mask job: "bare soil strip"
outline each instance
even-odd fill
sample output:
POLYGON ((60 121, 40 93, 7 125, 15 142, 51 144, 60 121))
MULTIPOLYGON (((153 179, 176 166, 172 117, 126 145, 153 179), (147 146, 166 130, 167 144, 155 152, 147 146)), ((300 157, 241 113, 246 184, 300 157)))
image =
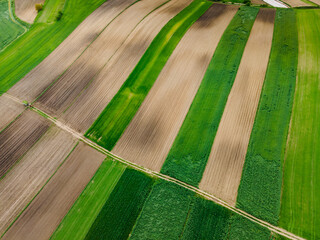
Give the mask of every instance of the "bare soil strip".
POLYGON ((37 10, 36 12, 35 4, 41 4, 45 2, 45 0, 15 0, 15 12, 18 18, 19 18, 24 21, 32 24, 37 15, 37 10))
POLYGON ((112 20, 126 8, 137 0, 108 0, 83 21, 53 52, 7 92, 26 101, 32 102, 73 63, 76 59, 86 48, 100 33, 112 20))
POLYGON ((0 131, 2 131, 4 127, 8 125, 11 122, 21 113, 22 113, 25 108, 24 108, 23 104, 20 104, 11 99, 12 98, 6 97, 8 96, 4 94, 0 96, 0 131))
POLYGON ((239 7, 217 4, 213 4, 189 29, 176 48, 132 121, 112 151, 124 158, 155 171, 160 171, 163 163, 186 115, 199 86, 216 47, 224 31, 239 7))
POLYGON ((0 178, 4 176, 10 169, 20 158, 24 154, 30 149, 47 130, 49 128, 50 122, 46 119, 35 113, 33 111, 27 110, 20 116, 11 124, 4 130, 0 134, 0 178))
POLYGON ((235 81, 229 96, 224 111, 212 148, 204 174, 200 184, 200 188, 211 193, 232 205, 235 204, 237 193, 248 144, 258 105, 268 63, 273 34, 273 28, 275 13, 275 9, 260 9, 258 15, 254 24, 243 55, 235 81))
POLYGON ((132 31, 146 15, 159 6, 168 0, 143 0, 135 4, 114 20, 86 50, 59 79, 56 83, 41 96, 37 101, 35 105, 39 108, 43 109, 52 115, 56 116, 61 114, 90 82, 95 75, 104 67, 107 62, 117 50, 121 46, 132 31))
POLYGON ((90 147, 82 142, 81 141, 66 161, 43 189, 16 221, 4 236, 3 239, 28 240, 26 239, 34 240, 49 239, 52 234, 59 224, 74 202, 83 190, 101 164, 105 157, 103 154, 90 147))
POLYGON ((18 165, 10 171, 0 183, 0 237, 11 223, 27 205, 40 190, 41 188, 52 175, 67 156, 72 149, 76 142, 76 140, 70 133, 66 132, 55 126, 53 126, 46 132, 39 142, 34 145, 20 161, 18 165))
POLYGON ((191 0, 175 0, 166 4, 155 11, 142 21, 125 42, 102 71, 96 76, 91 84, 65 113, 65 114, 61 116, 61 120, 74 129, 82 133, 84 133, 93 123, 118 91, 138 62, 154 38, 166 23, 173 17, 190 4, 191 0))
POLYGON ((313 6, 300 0, 284 0, 282 1, 288 4, 292 7, 298 7, 313 6))

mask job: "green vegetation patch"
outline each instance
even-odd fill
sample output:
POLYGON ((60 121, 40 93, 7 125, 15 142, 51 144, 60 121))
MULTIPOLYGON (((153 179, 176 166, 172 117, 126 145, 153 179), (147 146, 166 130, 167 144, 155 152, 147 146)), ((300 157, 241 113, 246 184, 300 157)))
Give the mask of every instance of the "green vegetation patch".
POLYGON ((111 159, 107 158, 102 164, 90 182, 79 197, 71 209, 61 222, 60 225, 52 236, 51 239, 71 240, 76 239, 80 240, 85 238, 85 237, 96 218, 115 187, 126 168, 125 165, 111 159))
POLYGON ((153 179, 143 173, 137 171, 132 169, 126 169, 110 196, 97 217, 85 238, 89 240, 100 239, 114 239, 116 240, 127 239, 135 223, 137 218, 140 213, 144 203, 150 192, 153 184, 153 179))
POLYGON ((188 6, 166 24, 164 28, 160 31, 148 48, 131 74, 118 92, 87 132, 85 136, 109 150, 111 150, 118 140, 132 119, 148 93, 171 54, 180 40, 191 25, 210 7, 212 3, 202 0, 195 0, 188 6))
POLYGON ((10 1, 12 0, 0 0, 0 51, 6 46, 8 45, 27 30, 27 28, 20 23, 20 22, 15 19, 13 12, 14 11, 13 6, 14 6, 10 1))
POLYGON ((320 41, 320 10, 296 10, 297 18, 299 49, 297 83, 292 114, 290 134, 289 134, 286 152, 283 179, 283 185, 280 220, 279 225, 288 230, 307 239, 320 239, 320 177, 320 113, 319 109, 320 97, 320 49, 319 45, 320 41))
POLYGON ((197 186, 202 177, 211 149, 212 145, 229 93, 234 82, 244 49, 259 8, 241 7, 230 23, 223 35, 219 43, 202 82, 180 130, 163 166, 161 172, 188 183, 197 186))
POLYGON ((159 239, 174 240, 179 239, 185 223, 191 203, 193 199, 194 193, 174 183, 165 181, 160 179, 155 184, 144 206, 140 216, 134 228, 130 239, 159 239))
POLYGON ((238 207, 257 217, 276 225, 279 219, 282 178, 282 166, 286 144, 294 94, 296 77, 298 48, 297 29, 294 9, 277 9, 275 23, 272 47, 267 72, 254 125, 252 131, 246 157, 241 181, 238 192, 237 203, 238 207))
POLYGON ((42 10, 40 15, 38 19, 37 18, 37 22, 50 23, 54 22, 55 21, 61 20, 63 14, 63 10, 66 0, 57 0, 53 1, 46 1, 44 6, 44 10, 42 10))
MULTIPOLYGON (((68 0, 65 5, 63 16, 60 21, 57 21, 51 24, 43 23, 34 23, 28 32, 7 47, 4 51, 0 53, 0 94, 4 93, 44 59, 92 12, 106 0, 89 0, 85 1, 79 0, 68 0)), ((56 0, 49 0, 54 2, 56 0)))

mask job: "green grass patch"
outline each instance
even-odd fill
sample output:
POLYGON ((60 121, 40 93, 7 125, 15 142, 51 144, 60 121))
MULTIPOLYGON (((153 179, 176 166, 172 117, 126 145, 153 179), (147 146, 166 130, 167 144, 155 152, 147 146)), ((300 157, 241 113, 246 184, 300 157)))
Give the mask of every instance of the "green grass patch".
MULTIPOLYGON (((41 23, 37 23, 33 24, 29 31, 7 47, 4 51, 0 53, 0 94, 6 91, 17 82, 44 59, 91 13, 106 0, 90 0, 86 1, 78 0, 68 0, 65 5, 63 16, 60 21, 54 22, 53 24, 41 23)), ((50 0, 54 2, 56 0, 50 0)))
POLYGON ((127 239, 133 227, 146 199, 150 192, 153 184, 153 179, 143 173, 137 171, 132 169, 126 169, 116 186, 95 220, 85 239, 91 240, 96 239, 114 239, 116 240, 127 239))
POLYGON ((58 0, 52 1, 52 0, 50 1, 46 1, 44 7, 44 9, 42 10, 40 15, 38 19, 37 17, 37 22, 50 23, 55 22, 53 21, 61 20, 62 16, 61 14, 61 18, 59 20, 58 18, 60 14, 59 11, 62 14, 63 10, 66 0, 58 0))
POLYGON ((179 238, 181 234, 188 214, 189 208, 192 203, 194 193, 173 183, 159 179, 155 184, 146 202, 134 228, 130 239, 158 239, 175 240, 179 238))
POLYGON ((320 95, 320 49, 319 45, 320 41, 320 10, 296 10, 298 31, 299 49, 297 83, 292 114, 290 133, 288 139, 285 160, 283 179, 283 185, 280 220, 279 225, 288 230, 307 239, 320 239, 320 232, 319 228, 320 224, 320 160, 320 113, 319 109, 320 95))
POLYGON ((90 127, 85 136, 96 142, 110 151, 118 140, 132 119, 148 93, 171 54, 180 40, 191 25, 210 7, 212 3, 202 0, 195 0, 187 7, 167 23, 154 39, 137 65, 121 88, 91 127, 90 127))
POLYGON ((26 27, 16 20, 13 13, 14 8, 10 1, 12 0, 0 0, 0 51, 6 46, 8 45, 18 37, 25 32, 26 27))
POLYGON ((295 88, 298 50, 298 41, 295 12, 291 9, 277 9, 275 23, 272 47, 270 55, 269 63, 257 113, 251 135, 246 157, 241 181, 238 192, 237 203, 238 207, 259 218, 276 225, 279 219, 282 178, 282 166, 285 151, 289 125, 295 88))
POLYGON ((244 49, 259 8, 241 7, 230 23, 223 35, 219 43, 205 75, 188 113, 178 134, 163 166, 161 172, 175 178, 193 185, 197 186, 202 177, 211 149, 228 96, 234 82, 244 49))
POLYGON ((55 232, 50 238, 56 240, 60 239, 63 240, 84 239, 90 228, 112 192, 126 168, 125 165, 111 159, 112 158, 107 158, 102 164, 92 179, 86 187, 73 206, 66 216, 64 218, 55 232))

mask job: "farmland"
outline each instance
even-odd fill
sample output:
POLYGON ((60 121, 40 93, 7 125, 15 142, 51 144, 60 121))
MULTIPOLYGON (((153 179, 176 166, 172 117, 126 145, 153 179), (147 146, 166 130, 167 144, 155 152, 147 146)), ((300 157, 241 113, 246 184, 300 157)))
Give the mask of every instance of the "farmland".
POLYGON ((0 0, 0 68, 0 239, 15 240, 167 239, 276 240, 289 240, 319 239, 320 210, 319 173, 319 120, 320 7, 307 0, 288 0, 286 4, 269 0, 235 0, 229 1, 193 0, 0 0))
POLYGON ((308 239, 318 239, 320 236, 319 228, 320 198, 318 185, 320 180, 318 172, 320 168, 319 158, 320 154, 319 145, 320 136, 319 119, 320 115, 319 110, 319 79, 320 75, 319 68, 320 50, 318 44, 320 40, 320 12, 316 10, 310 10, 306 11, 296 11, 297 19, 299 47, 296 90, 294 99, 291 122, 284 162, 284 169, 280 221, 281 226, 291 231, 308 239))

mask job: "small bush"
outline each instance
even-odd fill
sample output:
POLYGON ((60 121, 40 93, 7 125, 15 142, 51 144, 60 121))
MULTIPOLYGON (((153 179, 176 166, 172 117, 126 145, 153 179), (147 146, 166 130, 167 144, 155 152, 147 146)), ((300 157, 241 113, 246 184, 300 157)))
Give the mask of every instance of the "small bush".
POLYGON ((62 11, 59 11, 56 17, 56 21, 59 21, 62 17, 63 14, 62 11))
POLYGON ((38 13, 39 12, 42 10, 43 10, 43 4, 35 4, 35 7, 38 13))

